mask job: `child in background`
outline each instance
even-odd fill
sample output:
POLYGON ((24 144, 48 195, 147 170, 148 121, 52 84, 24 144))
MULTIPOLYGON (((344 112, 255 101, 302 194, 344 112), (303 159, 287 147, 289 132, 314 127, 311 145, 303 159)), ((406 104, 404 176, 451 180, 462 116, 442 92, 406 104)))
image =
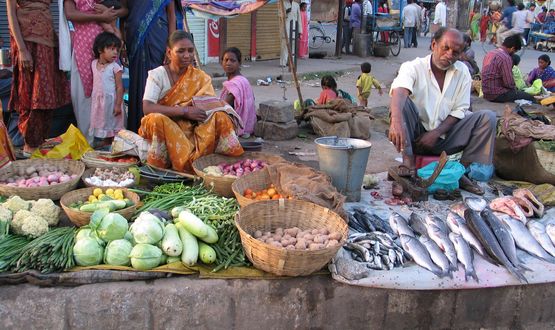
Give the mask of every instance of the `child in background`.
POLYGON ((114 137, 120 129, 124 129, 122 107, 124 89, 122 79, 122 68, 117 62, 119 51, 122 45, 121 41, 115 34, 108 32, 102 32, 95 39, 93 46, 93 50, 96 59, 91 63, 93 74, 93 82, 90 132, 94 137, 93 148, 99 148, 110 145, 114 137))
POLYGON ((335 80, 332 76, 328 75, 324 75, 321 80, 321 84, 322 92, 321 92, 319 97, 316 101, 316 104, 325 104, 330 101, 337 98, 338 97, 337 84, 335 80))
POLYGON ((361 106, 367 106, 368 99, 371 93, 372 86, 377 88, 380 96, 383 95, 383 90, 382 90, 380 82, 376 79, 370 74, 371 70, 371 64, 367 62, 361 63, 361 68, 362 74, 358 78, 356 83, 357 91, 357 95, 359 102, 361 106))
POLYGON ((527 86, 520 69, 518 66, 521 60, 519 55, 513 54, 512 57, 513 64, 512 71, 513 76, 517 90, 524 90, 527 86))

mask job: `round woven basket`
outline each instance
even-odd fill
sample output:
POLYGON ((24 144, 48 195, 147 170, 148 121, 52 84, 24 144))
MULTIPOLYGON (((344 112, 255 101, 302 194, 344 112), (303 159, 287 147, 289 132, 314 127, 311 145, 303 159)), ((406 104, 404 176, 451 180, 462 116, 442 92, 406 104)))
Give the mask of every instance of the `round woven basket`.
POLYGON ((11 196, 16 195, 26 200, 34 200, 42 198, 58 200, 67 192, 76 188, 85 169, 85 165, 81 161, 60 159, 26 159, 12 162, 4 167, 0 169, 0 181, 5 181, 9 178, 18 174, 20 168, 27 168, 31 166, 44 165, 52 165, 72 175, 74 174, 78 176, 66 182, 53 185, 29 188, 17 187, 12 187, 5 185, 0 185, 0 195, 5 196, 11 196))
MULTIPOLYGON (((60 203, 64 211, 72 223, 79 227, 87 225, 92 214, 91 212, 84 212, 70 207, 70 205, 76 202, 85 200, 93 193, 94 187, 85 188, 76 190, 67 193, 61 198, 60 203)), ((134 204, 134 205, 114 212, 119 214, 129 220, 134 214, 140 201, 139 195, 126 189, 122 189, 125 198, 129 198, 134 204)))
POLYGON ((234 195, 231 187, 233 183, 238 178, 232 177, 223 177, 206 175, 203 171, 203 169, 209 166, 217 165, 223 162, 228 163, 233 163, 239 160, 252 159, 262 160, 270 164, 278 163, 285 160, 282 157, 272 154, 260 152, 245 152, 244 154, 238 157, 232 157, 215 154, 204 156, 194 161, 192 165, 196 174, 203 179, 204 186, 208 189, 211 189, 216 194, 223 197, 233 197, 234 195))
POLYGON ((105 186, 101 186, 93 185, 84 180, 87 178, 90 178, 94 173, 96 169, 97 168, 89 168, 85 170, 82 176, 82 181, 85 186, 89 187, 108 188, 118 188, 120 189, 127 188, 131 187, 135 185, 135 182, 132 183, 126 186, 111 186, 113 187, 105 186))
POLYGON ((138 164, 138 161, 125 163, 121 162, 112 162, 97 158, 100 156, 108 156, 112 154, 110 152, 96 151, 88 151, 83 155, 81 159, 85 164, 87 168, 128 168, 138 164))
POLYGON ((259 191, 267 188, 272 183, 267 169, 262 169, 262 170, 252 173, 249 175, 243 176, 234 181, 232 185, 232 190, 240 206, 243 207, 252 203, 259 202, 259 200, 250 199, 244 196, 245 189, 250 189, 254 191, 259 191))
POLYGON ((280 200, 263 201, 247 205, 240 210, 236 216, 235 222, 240 234, 243 247, 246 255, 256 268, 278 275, 295 276, 308 275, 323 268, 334 257, 341 245, 347 240, 348 229, 347 225, 339 215, 328 209, 312 203, 298 200, 280 200), (284 228, 298 227, 302 230, 313 229, 325 229, 341 233, 342 239, 337 246, 324 248, 319 250, 311 251, 289 250, 272 246, 254 238, 252 234, 257 230, 274 232, 279 227, 284 228))

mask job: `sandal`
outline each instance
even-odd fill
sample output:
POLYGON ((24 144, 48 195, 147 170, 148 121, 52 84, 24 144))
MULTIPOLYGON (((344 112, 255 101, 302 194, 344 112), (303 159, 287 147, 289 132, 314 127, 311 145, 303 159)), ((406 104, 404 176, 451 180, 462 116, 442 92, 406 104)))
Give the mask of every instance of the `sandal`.
POLYGON ((450 195, 448 191, 443 189, 437 189, 433 194, 433 198, 440 201, 448 200, 450 199, 450 195))
POLYGON ((484 195, 485 191, 474 181, 469 178, 465 175, 464 175, 460 178, 459 183, 459 188, 461 189, 477 195, 484 195))

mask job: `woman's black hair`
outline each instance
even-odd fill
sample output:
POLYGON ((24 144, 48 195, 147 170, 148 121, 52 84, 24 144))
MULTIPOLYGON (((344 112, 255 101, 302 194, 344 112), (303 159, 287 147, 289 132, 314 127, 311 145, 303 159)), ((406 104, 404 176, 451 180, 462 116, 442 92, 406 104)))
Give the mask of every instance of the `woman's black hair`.
POLYGON ((337 84, 334 78, 330 75, 326 75, 322 77, 321 82, 321 86, 323 87, 327 87, 334 91, 337 94, 335 95, 339 95, 337 89, 337 84))
POLYGON ((186 39, 190 41, 194 44, 193 35, 188 32, 186 32, 182 30, 175 30, 168 38, 167 47, 169 48, 173 48, 173 47, 178 41, 186 39))
POLYGON ((307 3, 305 2, 301 2, 299 7, 301 8, 299 9, 303 9, 303 5, 306 9, 307 6, 307 3))
POLYGON ((546 54, 543 54, 538 57, 538 60, 542 60, 548 64, 549 65, 551 65, 550 57, 546 54))
POLYGON ((101 52, 105 49, 109 47, 115 47, 119 49, 122 47, 122 41, 114 34, 110 32, 101 32, 95 39, 93 45, 93 50, 95 58, 99 58, 101 52))
POLYGON ((223 53, 222 58, 222 62, 223 60, 223 56, 227 53, 231 53, 235 55, 238 60, 238 61, 241 65, 242 59, 242 55, 240 50, 236 47, 228 47, 223 53))
POLYGON ((512 57, 513 66, 518 66, 521 60, 520 56, 516 54, 513 54, 512 57))

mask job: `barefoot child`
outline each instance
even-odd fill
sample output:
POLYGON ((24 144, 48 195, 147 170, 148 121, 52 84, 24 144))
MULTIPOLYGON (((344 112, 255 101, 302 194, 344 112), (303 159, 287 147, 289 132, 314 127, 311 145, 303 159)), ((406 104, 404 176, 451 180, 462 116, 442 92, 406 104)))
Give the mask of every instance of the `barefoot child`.
POLYGON ((359 104, 366 107, 368 99, 371 93, 372 86, 378 89, 380 97, 383 93, 380 82, 376 79, 370 74, 371 70, 371 64, 367 62, 361 63, 361 69, 362 73, 357 80, 356 84, 357 88, 357 95, 359 102, 359 104))
POLYGON ((92 61, 93 81, 90 133, 94 136, 94 143, 93 147, 97 148, 110 145, 114 137, 118 131, 124 128, 123 123, 122 103, 124 90, 122 79, 122 68, 117 62, 119 51, 122 45, 121 41, 115 34, 108 32, 102 32, 96 38, 93 45, 93 50, 96 59, 92 61))

